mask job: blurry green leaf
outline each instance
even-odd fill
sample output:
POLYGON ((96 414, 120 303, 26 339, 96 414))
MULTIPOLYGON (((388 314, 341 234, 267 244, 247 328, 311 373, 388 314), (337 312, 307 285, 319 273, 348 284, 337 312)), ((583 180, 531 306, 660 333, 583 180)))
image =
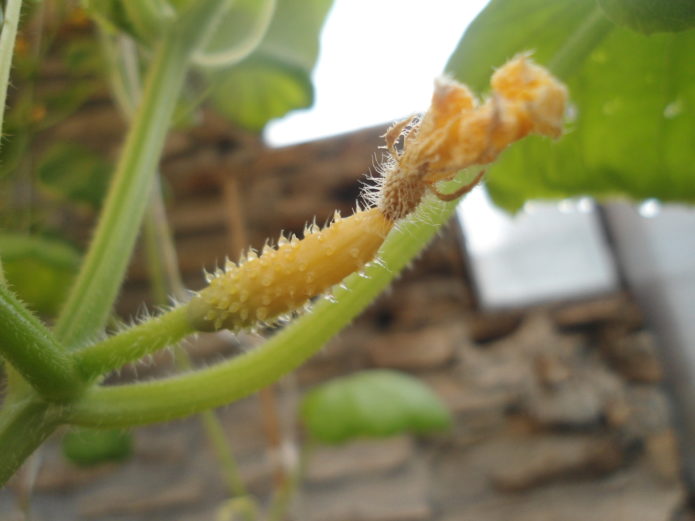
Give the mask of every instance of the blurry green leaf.
POLYGON ((277 0, 274 17, 261 43, 252 54, 238 65, 211 75, 213 100, 222 113, 238 124, 250 130, 260 131, 269 120, 285 115, 289 111, 309 106, 313 101, 313 91, 310 75, 318 56, 320 31, 332 0, 277 0))
POLYGON ((695 128, 695 31, 645 36, 610 25, 593 0, 493 0, 467 30, 447 66, 448 72, 480 91, 487 83, 494 66, 499 66, 519 51, 534 50, 537 61, 561 72, 570 89, 573 116, 566 135, 557 143, 535 137, 511 146, 491 169, 487 186, 496 203, 510 210, 517 210, 527 199, 568 197, 586 194, 597 196, 622 195, 637 199, 658 198, 666 201, 695 202, 695 148, 692 144, 695 128))
POLYGON ((210 37, 203 49, 195 55, 195 62, 201 65, 211 67, 222 67, 236 64, 254 50, 262 40, 267 30, 274 13, 276 0, 237 0, 229 4, 228 8, 217 24, 216 29, 210 37))
POLYGON ((617 24, 622 25, 646 34, 663 31, 672 32, 685 30, 695 26, 695 2, 691 0, 598 0, 598 2, 609 18, 617 24))
POLYGON ((260 55, 273 57, 278 60, 303 70, 309 74, 318 57, 320 32, 329 9, 332 4, 332 0, 277 0, 276 8, 273 19, 266 35, 258 49, 260 55))
MULTIPOLYGON (((12 118, 13 115, 11 111, 9 116, 6 120, 3 131, 7 133, 3 137, 0 148, 0 183, 10 178, 17 175, 17 168, 21 161, 25 156, 25 152, 30 141, 30 135, 27 129, 18 128, 12 118)), ((0 186, 0 190, 6 189, 4 186, 0 186)))
POLYGON ((37 171, 40 184, 44 189, 60 198, 74 203, 83 204, 93 209, 98 209, 107 189, 110 174, 111 166, 98 155, 83 147, 69 143, 59 143, 52 146, 41 158, 37 171))
POLYGON ((73 428, 65 434, 62 440, 62 448, 64 456, 77 465, 88 466, 111 461, 121 461, 129 457, 132 451, 132 438, 130 433, 120 430, 104 430, 73 428))
POLYGON ((82 5, 92 17, 109 28, 114 31, 120 30, 132 34, 135 30, 127 15, 124 4, 121 0, 82 0, 82 5))
POLYGON ((314 389, 304 397, 301 407, 301 416, 308 430, 315 439, 325 443, 338 443, 359 437, 386 437, 406 432, 425 433, 445 429, 452 423, 448 411, 434 393, 417 379, 402 373, 388 370, 370 370, 333 380, 314 389))
POLYGON ((104 69, 104 59, 102 51, 99 46, 94 44, 93 38, 78 38, 74 37, 59 49, 63 60, 69 70, 71 76, 76 77, 87 74, 95 74, 104 69))
POLYGON ((16 293, 33 309, 44 315, 55 315, 64 300, 72 280, 78 269, 80 257, 77 251, 63 242, 40 237, 15 234, 0 234, 0 256, 7 281, 16 293))
POLYGON ((114 31, 122 31, 131 35, 144 42, 151 42, 157 39, 171 22, 176 19, 176 9, 166 0, 83 0, 83 5, 90 15, 104 25, 114 31))
POLYGON ((176 12, 167 0, 121 0, 130 22, 135 29, 137 35, 141 40, 150 42, 158 39, 169 25, 176 19, 176 12))
POLYGON ((254 57, 233 68, 217 80, 212 95, 217 108, 227 117, 245 129, 259 132, 269 120, 282 116, 292 109, 309 106, 313 100, 313 91, 308 75, 300 70, 269 60, 262 60, 254 57))

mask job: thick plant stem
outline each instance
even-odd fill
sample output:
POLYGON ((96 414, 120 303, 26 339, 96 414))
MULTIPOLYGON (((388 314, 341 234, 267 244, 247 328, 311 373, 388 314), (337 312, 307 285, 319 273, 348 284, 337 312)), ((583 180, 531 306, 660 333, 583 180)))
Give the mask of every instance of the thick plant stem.
POLYGON ((59 338, 71 346, 80 345, 101 331, 108 317, 125 271, 148 199, 152 179, 183 81, 187 62, 187 51, 178 38, 172 35, 164 40, 158 50, 151 69, 142 103, 133 123, 94 237, 80 273, 58 320, 55 331, 59 338))
POLYGON ((106 322, 126 269, 149 197, 152 179, 163 147, 166 135, 184 80, 191 55, 205 38, 207 29, 223 4, 223 0, 210 0, 195 5, 182 15, 182 21, 164 36, 157 49, 146 80, 142 100, 136 113, 115 173, 94 237, 75 284, 57 321, 56 330, 58 338, 71 348, 79 347, 101 332, 106 322))
POLYGON ((366 269, 366 278, 354 275, 346 279, 346 289, 335 289, 336 303, 325 300, 317 304, 312 312, 299 319, 258 348, 226 362, 171 378, 137 384, 93 389, 68 411, 70 423, 88 426, 124 427, 169 420, 228 403, 257 391, 294 369, 322 347, 327 340, 345 326, 385 288, 395 276, 432 238, 442 223, 446 222, 454 210, 456 202, 444 204, 429 200, 419 212, 419 216, 399 224, 398 229, 388 237, 380 254, 384 265, 374 263, 366 269))
POLYGON ((2 447, 2 457, 0 457, 0 487, 2 487, 5 483, 32 453, 55 429, 60 423, 60 414, 47 403, 33 400, 28 400, 7 405, 0 414, 0 447, 2 447))
MULTIPOLYGON (((21 390, 29 387, 16 369, 8 363, 4 363, 4 360, 0 359, 0 367, 4 369, 6 380, 6 388, 4 402, 6 404, 14 400, 21 390)), ((0 261, 0 288, 7 289, 7 284, 2 267, 1 258, 0 261)))
POLYGON ((7 0, 3 13, 4 19, 0 35, 0 129, 3 129, 4 120, 4 116, 9 78, 13 52, 16 38, 16 34, 20 16, 22 0, 7 0))
POLYGON ((63 401, 73 398, 79 394, 84 386, 84 380, 80 377, 73 360, 58 343, 51 332, 33 315, 29 312, 9 289, 0 284, 0 353, 39 394, 49 401, 63 401))

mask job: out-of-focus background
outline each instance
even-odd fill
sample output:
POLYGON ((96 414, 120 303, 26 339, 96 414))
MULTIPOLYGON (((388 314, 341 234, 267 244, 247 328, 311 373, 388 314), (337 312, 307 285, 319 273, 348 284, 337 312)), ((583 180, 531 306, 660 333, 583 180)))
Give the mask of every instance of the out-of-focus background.
MULTIPOLYGON (((589 197, 527 203, 514 216, 494 206, 484 188, 478 188, 461 203, 456 217, 415 263, 368 310, 303 367, 266 392, 218 410, 224 433, 236 453, 243 482, 256 497, 267 498, 301 456, 305 471, 288 517, 304 521, 411 521, 594 520, 667 521, 687 496, 682 474, 685 457, 677 448, 672 401, 664 389, 665 369, 658 349, 668 336, 687 337, 693 312, 693 210, 652 200, 637 204, 620 201, 599 204, 589 197), (305 452, 303 429, 295 417, 301 394, 321 383, 367 367, 403 370, 430 386, 452 412, 454 428, 441 434, 355 441, 339 446, 315 445, 305 452), (672 320, 664 327, 648 304, 667 302, 672 320)), ((486 2, 416 2, 336 0, 323 27, 319 59, 314 74, 315 106, 270 123, 262 135, 240 130, 211 107, 197 107, 169 137, 160 170, 183 280, 190 289, 202 288, 204 272, 284 231, 299 234, 307 221, 325 222, 336 209, 349 214, 360 192, 360 179, 378 164, 383 134, 390 122, 427 108, 433 79, 443 70, 464 29, 486 2)), ((96 71, 99 54, 89 47, 92 27, 80 9, 48 9, 20 35, 18 72, 35 90, 11 92, 11 99, 22 101, 33 125, 8 161, 31 180, 8 183, 0 218, 15 229, 39 230, 69 245, 53 260, 35 300, 48 317, 53 310, 46 288, 59 293, 88 237, 126 127, 96 71), (42 23, 51 27, 52 46, 38 67, 31 61, 42 23), (78 164, 92 175, 88 183, 71 169, 78 164)), ((184 420, 132 430, 131 455, 122 461, 80 466, 64 457, 60 432, 32 458, 0 496, 0 518, 11 520, 236 520, 225 481, 197 417, 184 420)), ((117 306, 118 316, 127 322, 163 303, 149 275, 141 243, 117 306)), ((260 335, 202 334, 187 345, 195 364, 209 364, 257 345, 260 335)), ((176 369, 172 353, 166 351, 110 377, 113 382, 169 374, 176 369)), ((36 252, 27 247, 5 265, 9 275, 33 261, 36 252)))

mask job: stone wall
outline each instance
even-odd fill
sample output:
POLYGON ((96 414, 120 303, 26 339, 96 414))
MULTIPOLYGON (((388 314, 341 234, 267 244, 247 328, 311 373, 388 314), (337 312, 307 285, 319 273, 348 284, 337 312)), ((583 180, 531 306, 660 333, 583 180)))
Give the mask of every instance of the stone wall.
MULTIPOLYGON (((250 492, 267 499, 277 476, 277 461, 297 455, 303 436, 293 417, 299 393, 315 384, 362 368, 389 367, 411 372, 433 387, 455 414, 453 431, 436 436, 367 440, 337 447, 315 447, 310 453, 290 518, 300 521, 540 521, 667 521, 682 497, 668 402, 659 387, 661 375, 653 341, 629 295, 618 293, 591 300, 492 313, 478 308, 462 255, 457 228, 451 225, 395 284, 315 358, 263 396, 253 396, 217 411, 250 492), (273 421, 282 427, 280 442, 273 421)), ((163 165, 168 203, 184 278, 191 288, 202 286, 202 266, 211 269, 227 255, 235 257, 244 243, 259 247, 282 230, 296 232, 315 216, 321 223, 337 208, 347 213, 354 204, 360 176, 370 169, 383 127, 310 144, 268 151, 258 143, 234 133, 211 115, 203 128, 172 136, 163 165)), ((235 519, 222 513, 228 491, 197 418, 134 430, 136 455, 127 462, 80 470, 62 460, 55 437, 35 460, 36 483, 29 465, 0 497, 0 519, 21 519, 15 500, 32 488, 33 520, 202 520, 235 519)), ((259 340, 250 336, 204 335, 188 346, 196 363, 208 363, 250 346, 259 340)), ((149 293, 145 265, 136 258, 118 308, 122 315, 135 314, 149 293)), ((165 352, 147 364, 124 370, 118 378, 145 377, 170 371, 171 355, 165 352)))

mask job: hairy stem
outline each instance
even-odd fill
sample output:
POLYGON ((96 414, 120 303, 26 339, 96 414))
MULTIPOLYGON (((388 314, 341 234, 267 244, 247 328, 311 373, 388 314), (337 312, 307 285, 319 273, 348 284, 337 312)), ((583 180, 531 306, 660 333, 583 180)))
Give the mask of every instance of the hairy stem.
POLYGON ((455 208, 455 202, 444 204, 428 199, 415 218, 402 222, 388 238, 380 254, 383 264, 373 264, 366 269, 366 278, 354 274, 346 280, 346 289, 335 289, 336 303, 321 300, 312 312, 299 319, 258 348, 228 361, 213 366, 170 378, 137 384, 94 389, 70 408, 68 421, 80 425, 124 427, 169 420, 228 403, 257 391, 294 369, 322 347, 327 340, 346 325, 386 287, 395 276, 432 238, 442 223, 446 222, 455 208))
MULTIPOLYGON (((9 85, 9 78, 18 25, 21 11, 22 0, 8 0, 4 8, 3 15, 4 19, 0 33, 0 146, 2 146, 2 131, 4 128, 4 118, 7 96, 7 92, 9 85)), ((17 386, 20 385, 21 379, 15 368, 6 364, 5 369, 8 380, 8 395, 13 393, 17 386)), ((2 263, 0 258, 0 286, 5 287, 7 283, 2 263)))
POLYGON ((29 312, 9 289, 0 284, 0 352, 3 356, 33 388, 48 400, 55 401, 67 400, 78 395, 84 386, 84 382, 77 371, 74 362, 56 340, 53 335, 34 315, 29 312))
POLYGON ((168 312, 125 330, 100 342, 75 352, 73 357, 80 372, 85 378, 92 379, 112 370, 117 369, 130 362, 138 360, 147 355, 174 344, 194 332, 188 321, 186 306, 181 306, 168 312))
POLYGON ((0 36, 0 129, 3 129, 5 108, 10 71, 18 24, 21 10, 22 0, 7 0, 3 13, 4 19, 0 36))
POLYGON ((0 460, 0 487, 2 487, 6 482, 39 445, 51 434, 60 423, 61 417, 48 403, 32 400, 25 401, 8 405, 0 412, 0 447, 2 447, 2 456, 0 460))

